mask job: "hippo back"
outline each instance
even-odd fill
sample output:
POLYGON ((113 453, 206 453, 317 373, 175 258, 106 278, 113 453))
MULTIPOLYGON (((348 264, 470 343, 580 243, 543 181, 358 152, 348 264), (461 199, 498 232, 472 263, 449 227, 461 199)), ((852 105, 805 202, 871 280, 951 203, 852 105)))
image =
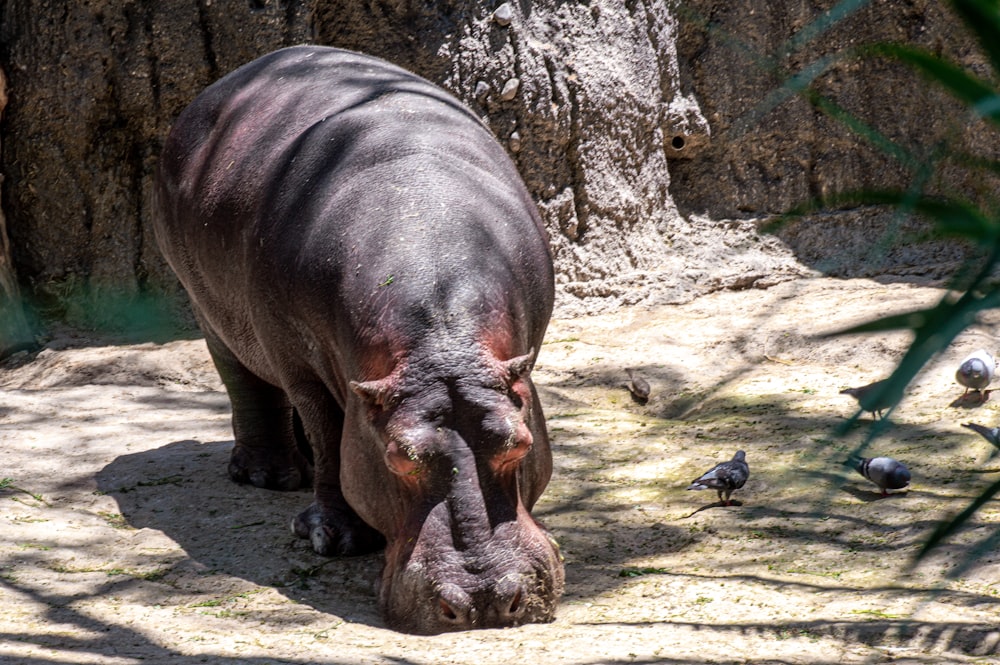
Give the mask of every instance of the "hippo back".
POLYGON ((527 295, 533 308, 509 313, 525 322, 526 345, 539 345, 552 307, 552 272, 545 233, 535 208, 510 159, 477 118, 449 94, 408 71, 366 56, 333 48, 294 47, 271 54, 242 67, 210 87, 177 119, 161 158, 160 199, 171 201, 155 227, 165 254, 193 298, 219 331, 246 329, 246 321, 222 321, 223 311, 235 319, 265 298, 310 307, 310 285, 324 284, 322 308, 339 312, 338 329, 347 336, 370 327, 384 328, 384 300, 425 301, 428 293, 436 299, 421 316, 434 316, 434 307, 479 306, 462 300, 487 298, 495 306, 516 306, 527 295), (242 264, 218 271, 220 256, 242 258, 242 264), (484 293, 478 277, 514 295, 484 293), (233 293, 245 294, 249 302, 232 303, 233 293), (333 304, 326 299, 340 295, 348 300, 333 304))

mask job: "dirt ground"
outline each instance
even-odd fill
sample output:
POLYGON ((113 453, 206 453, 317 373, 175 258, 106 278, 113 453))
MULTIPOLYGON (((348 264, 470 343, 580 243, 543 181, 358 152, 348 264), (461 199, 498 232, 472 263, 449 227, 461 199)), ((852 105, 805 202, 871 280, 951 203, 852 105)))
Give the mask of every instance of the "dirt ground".
POLYGON ((997 352, 998 315, 969 330, 910 386, 889 430, 870 450, 906 461, 913 473, 911 489, 882 499, 871 484, 841 464, 871 423, 867 416, 842 440, 830 434, 856 407, 840 390, 885 376, 903 354, 906 334, 817 339, 818 334, 883 313, 911 309, 941 298, 941 290, 907 284, 817 278, 789 281, 766 290, 724 291, 682 305, 553 320, 535 374, 554 444, 556 475, 534 512, 559 539, 566 558, 567 588, 554 623, 426 637, 405 636, 383 628, 372 592, 381 557, 324 560, 288 532, 289 518, 309 501, 308 494, 272 492, 234 485, 224 475, 232 439, 227 402, 200 339, 125 346, 71 335, 57 335, 39 355, 14 357, 0 373, 0 526, 0 663, 370 663, 427 665, 441 663, 1000 663, 1000 553, 991 550, 954 581, 946 578, 970 545, 998 532, 1000 501, 984 505, 969 527, 926 563, 909 570, 910 559, 937 521, 961 509, 1000 473, 992 446, 959 423, 997 424, 1000 404, 963 402, 953 374, 961 357, 980 346, 997 352), (739 449, 746 449, 752 475, 732 507, 719 506, 713 493, 684 491, 691 479, 739 449), (653 385, 652 399, 641 406, 623 388, 626 367, 636 367, 653 385))

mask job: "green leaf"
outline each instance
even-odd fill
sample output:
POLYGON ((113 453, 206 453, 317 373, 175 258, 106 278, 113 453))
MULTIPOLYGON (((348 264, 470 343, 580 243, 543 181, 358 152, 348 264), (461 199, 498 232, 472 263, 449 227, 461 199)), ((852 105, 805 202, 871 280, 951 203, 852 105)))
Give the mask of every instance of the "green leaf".
POLYGON ((995 72, 1000 74, 1000 4, 995 0, 953 0, 952 5, 964 22, 977 36, 981 47, 989 57, 995 72))
POLYGON ((815 79, 825 72, 830 65, 841 57, 835 54, 821 58, 809 63, 798 72, 786 78, 781 85, 770 92, 767 97, 749 111, 735 120, 730 130, 733 135, 740 135, 758 124, 769 113, 790 98, 804 94, 815 79))
POLYGON ((946 158, 955 164, 971 170, 981 170, 996 174, 1000 174, 1000 160, 973 154, 959 150, 952 150, 947 153, 946 158))
POLYGON ((866 47, 870 52, 894 58, 915 68, 928 78, 944 87, 960 100, 966 102, 972 110, 994 122, 1000 123, 1000 98, 996 88, 949 61, 926 50, 906 45, 881 43, 866 47))
POLYGON ((762 229, 767 232, 772 232, 792 218, 823 209, 833 209, 851 207, 881 205, 894 207, 903 212, 911 211, 921 215, 931 221, 940 235, 954 237, 964 237, 982 246, 992 248, 1000 239, 1000 220, 987 216, 978 208, 959 199, 924 196, 904 191, 871 189, 837 193, 813 201, 792 211, 762 229))
MULTIPOLYGON (((946 295, 935 307, 906 314, 885 317, 834 334, 842 334, 904 329, 908 327, 915 332, 914 338, 897 367, 887 380, 878 397, 886 396, 893 404, 899 401, 905 388, 933 356, 949 346, 962 331, 974 322, 978 312, 1000 306, 1000 291, 994 289, 981 296, 969 290, 956 300, 952 295, 946 295), (914 324, 907 326, 907 322, 914 324)), ((884 424, 881 420, 877 425, 883 426, 870 428, 868 436, 858 448, 862 449, 883 431, 884 424)), ((997 254, 993 253, 975 283, 980 282, 996 262, 997 254)), ((854 417, 837 429, 838 434, 845 434, 862 413, 860 409, 854 417)))
POLYGON ((823 33, 865 6, 869 4, 871 0, 843 0, 827 11, 822 12, 817 19, 794 34, 785 47, 786 52, 791 52, 823 33))
POLYGON ((839 122, 856 134, 861 137, 886 154, 896 159, 913 171, 920 167, 920 161, 906 149, 863 121, 855 115, 844 109, 829 99, 810 89, 804 93, 810 102, 833 119, 839 122))

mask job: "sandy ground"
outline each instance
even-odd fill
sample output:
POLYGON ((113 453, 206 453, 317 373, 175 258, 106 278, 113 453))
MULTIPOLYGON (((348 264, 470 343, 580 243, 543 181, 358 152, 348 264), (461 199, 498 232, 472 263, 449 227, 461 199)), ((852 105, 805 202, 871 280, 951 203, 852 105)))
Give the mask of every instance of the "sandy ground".
POLYGON ((843 440, 830 436, 856 406, 838 390, 883 377, 901 356, 906 335, 820 339, 813 336, 875 315, 925 305, 942 296, 940 290, 903 284, 807 278, 760 290, 718 292, 686 305, 553 320, 535 374, 553 438, 556 473, 535 513, 560 540, 566 558, 567 590, 553 624, 425 637, 405 636, 383 628, 372 593, 381 558, 321 559, 289 534, 288 521, 310 497, 236 486, 224 474, 232 439, 226 400, 200 340, 120 346, 82 337, 58 336, 36 357, 15 357, 0 372, 0 509, 0 663, 391 663, 396 665, 450 663, 1000 663, 1000 555, 993 550, 955 580, 946 579, 969 545, 997 532, 1000 502, 991 501, 978 512, 971 525, 930 560, 911 571, 908 561, 938 520, 962 508, 1000 473, 991 444, 958 425, 966 420, 996 425, 998 402, 961 403, 953 372, 964 353, 983 347, 996 351, 998 315, 968 331, 911 385, 889 432, 872 450, 905 460, 915 476, 910 490, 882 499, 871 484, 840 465, 871 423, 867 417, 843 440), (688 481, 741 448, 746 449, 752 476, 733 507, 718 506, 713 493, 684 491, 688 481), (651 401, 641 406, 623 389, 625 367, 636 367, 654 386, 651 401))

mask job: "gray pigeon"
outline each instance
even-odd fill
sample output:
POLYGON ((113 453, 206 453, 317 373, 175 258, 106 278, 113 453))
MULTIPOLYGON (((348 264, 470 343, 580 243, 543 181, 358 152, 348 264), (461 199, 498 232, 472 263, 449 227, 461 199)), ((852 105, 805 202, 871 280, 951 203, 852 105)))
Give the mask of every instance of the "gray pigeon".
POLYGON ((889 489, 901 489, 906 487, 911 479, 911 474, 905 465, 891 457, 884 457, 866 458, 862 457, 855 460, 854 465, 859 474, 876 484, 880 488, 882 495, 887 495, 889 489))
POLYGON ((627 387, 635 399, 642 403, 648 401, 650 393, 650 384, 643 378, 634 373, 634 369, 626 368, 630 381, 627 387))
POLYGON ((973 423, 966 423, 961 426, 971 429, 984 437, 988 441, 1000 450, 1000 427, 991 428, 973 423))
POLYGON ((733 491, 743 487, 749 475, 749 469, 744 451, 740 450, 734 456, 732 460, 720 463, 692 482, 686 490, 695 490, 714 489, 718 492, 719 500, 726 506, 731 505, 730 496, 733 491))
POLYGON ((849 395, 856 399, 863 410, 872 413, 873 419, 881 418, 883 411, 891 407, 892 403, 885 394, 880 394, 883 387, 887 382, 887 378, 867 385, 855 388, 846 388, 839 393, 849 395))
POLYGON ((986 351, 981 349, 971 354, 963 360, 959 368, 956 372, 956 381, 966 388, 963 398, 971 389, 980 393, 992 382, 996 369, 995 359, 986 351))

